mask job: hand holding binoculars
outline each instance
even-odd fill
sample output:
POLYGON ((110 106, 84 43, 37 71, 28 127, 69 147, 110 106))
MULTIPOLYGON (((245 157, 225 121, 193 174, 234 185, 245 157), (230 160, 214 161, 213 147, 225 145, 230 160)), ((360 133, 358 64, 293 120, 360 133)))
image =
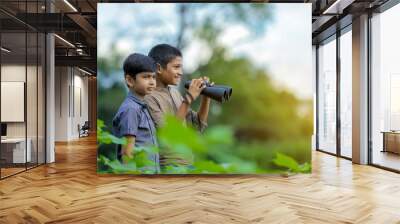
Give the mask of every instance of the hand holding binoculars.
MULTIPOLYGON (((228 86, 220 85, 212 85, 207 81, 203 81, 203 86, 205 85, 206 87, 202 90, 201 95, 204 95, 221 103, 225 102, 229 100, 232 94, 232 87, 228 86)), ((184 85, 185 88, 188 89, 190 85, 191 81, 186 81, 184 85)))

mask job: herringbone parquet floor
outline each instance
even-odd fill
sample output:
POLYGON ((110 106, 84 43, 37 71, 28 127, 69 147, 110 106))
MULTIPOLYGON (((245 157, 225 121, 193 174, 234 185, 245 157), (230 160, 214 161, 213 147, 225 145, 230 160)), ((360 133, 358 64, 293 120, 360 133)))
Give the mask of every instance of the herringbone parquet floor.
POLYGON ((351 165, 351 162, 318 152, 313 153, 313 175, 297 175, 288 177, 276 176, 187 176, 183 177, 171 176, 100 176, 96 174, 96 145, 95 138, 91 137, 67 144, 58 144, 56 150, 56 163, 40 167, 7 179, 0 181, 0 223, 153 223, 304 223, 400 223, 400 175, 368 166, 351 165))

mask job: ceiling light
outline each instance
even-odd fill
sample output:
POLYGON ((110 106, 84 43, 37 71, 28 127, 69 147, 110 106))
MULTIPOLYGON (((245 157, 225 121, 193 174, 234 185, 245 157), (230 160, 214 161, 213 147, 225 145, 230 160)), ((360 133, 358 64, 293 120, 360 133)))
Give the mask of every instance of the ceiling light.
POLYGON ((346 8, 354 2, 356 0, 337 0, 327 8, 322 14, 342 14, 344 9, 346 8))
POLYGON ((331 12, 330 11, 336 7, 337 7, 337 5, 340 1, 341 0, 337 0, 325 10, 324 11, 322 14, 326 14, 331 12))
POLYGON ((87 71, 84 70, 78 67, 78 71, 79 70, 84 73, 90 76, 93 75, 87 71))
POLYGON ((6 48, 2 47, 1 47, 1 50, 7 53, 10 53, 12 51, 6 48))
POLYGON ((56 34, 53 35, 55 36, 59 39, 61 40, 68 45, 74 48, 75 48, 75 45, 74 45, 65 39, 60 36, 56 34))
POLYGON ((69 0, 64 0, 64 1, 73 11, 78 12, 78 10, 69 2, 67 1, 69 0))

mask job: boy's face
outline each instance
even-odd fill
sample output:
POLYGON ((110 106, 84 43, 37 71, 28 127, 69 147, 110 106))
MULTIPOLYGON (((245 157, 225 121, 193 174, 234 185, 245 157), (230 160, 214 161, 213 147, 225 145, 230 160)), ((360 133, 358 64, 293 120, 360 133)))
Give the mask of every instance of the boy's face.
POLYGON ((151 93, 154 89, 156 87, 155 74, 154 72, 141 72, 136 75, 136 79, 128 75, 125 76, 126 82, 129 88, 134 90, 137 94, 143 96, 151 93))
POLYGON ((167 85, 178 85, 180 81, 183 74, 182 67, 182 57, 178 56, 171 60, 166 66, 167 67, 163 67, 159 65, 157 67, 157 72, 159 76, 160 81, 164 84, 167 85))

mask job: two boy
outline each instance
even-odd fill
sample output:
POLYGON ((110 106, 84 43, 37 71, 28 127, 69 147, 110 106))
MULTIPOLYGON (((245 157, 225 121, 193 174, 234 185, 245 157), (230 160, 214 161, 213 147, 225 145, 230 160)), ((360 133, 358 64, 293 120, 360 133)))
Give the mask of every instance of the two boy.
MULTIPOLYGON (((155 131, 155 127, 161 127, 165 114, 174 114, 180 119, 202 131, 207 127, 207 121, 210 102, 210 98, 206 97, 202 97, 199 112, 195 112, 190 109, 191 103, 195 101, 205 87, 202 82, 209 81, 207 77, 192 80, 187 92, 182 96, 174 86, 178 85, 183 74, 182 67, 182 53, 176 48, 166 44, 160 44, 151 49, 148 56, 137 54, 130 55, 124 62, 124 66, 125 80, 130 91, 127 97, 121 106, 113 120, 114 134, 120 137, 125 136, 128 140, 128 145, 122 147, 120 155, 124 155, 132 158, 134 147, 136 147, 150 144, 157 145, 155 131)), ((160 162, 162 167, 176 164, 185 165, 189 165, 191 162, 164 150, 150 158, 159 172, 160 162)))

